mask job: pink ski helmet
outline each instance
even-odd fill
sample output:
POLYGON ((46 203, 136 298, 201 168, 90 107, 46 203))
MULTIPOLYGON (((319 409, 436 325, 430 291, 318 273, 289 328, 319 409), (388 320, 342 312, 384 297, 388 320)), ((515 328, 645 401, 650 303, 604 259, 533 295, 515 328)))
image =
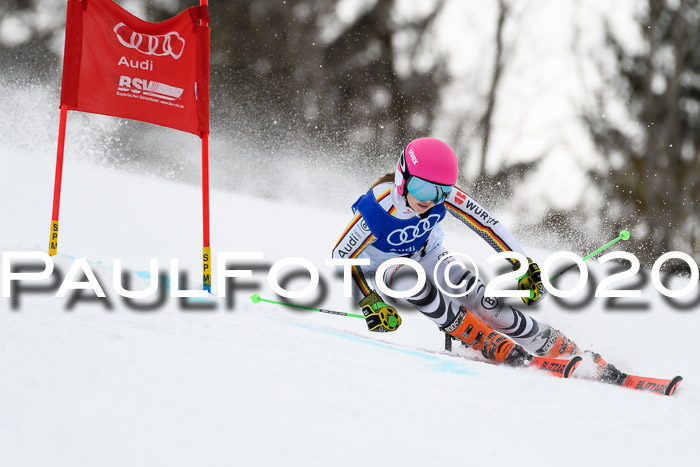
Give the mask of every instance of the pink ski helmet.
POLYGON ((437 204, 443 201, 457 180, 458 174, 458 164, 456 155, 446 143, 438 139, 425 137, 410 142, 400 156, 395 173, 395 183, 399 195, 406 196, 409 192, 420 201, 426 201, 430 200, 437 204))

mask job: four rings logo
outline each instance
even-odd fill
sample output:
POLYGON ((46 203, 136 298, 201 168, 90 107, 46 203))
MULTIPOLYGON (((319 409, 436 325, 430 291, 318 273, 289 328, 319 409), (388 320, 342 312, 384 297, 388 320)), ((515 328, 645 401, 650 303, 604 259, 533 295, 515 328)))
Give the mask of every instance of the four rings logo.
POLYGON ((393 231, 388 235, 387 240, 390 245, 396 246, 411 242, 420 237, 430 232, 436 225, 440 218, 439 214, 432 214, 425 219, 421 219, 416 226, 409 226, 402 229, 397 229, 393 231))
POLYGON ((170 32, 164 35, 147 35, 132 31, 131 32, 123 22, 116 25, 113 29, 119 42, 125 47, 134 49, 145 55, 160 56, 165 56, 170 55, 176 60, 180 58, 184 51, 186 42, 177 32, 170 32))

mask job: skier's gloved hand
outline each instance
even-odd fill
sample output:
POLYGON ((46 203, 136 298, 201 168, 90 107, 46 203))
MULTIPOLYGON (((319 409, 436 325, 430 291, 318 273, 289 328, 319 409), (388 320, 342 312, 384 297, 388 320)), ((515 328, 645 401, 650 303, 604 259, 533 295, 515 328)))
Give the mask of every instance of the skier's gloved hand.
POLYGON ((369 295, 359 302, 359 304, 365 317, 369 330, 376 332, 387 332, 394 331, 401 325, 401 319, 394 308, 385 303, 382 298, 376 291, 372 291, 369 295))
MULTIPOLYGON (((531 306, 537 303, 543 299, 547 293, 542 283, 540 270, 539 266, 528 257, 528 269, 525 275, 518 278, 518 290, 530 290, 530 297, 523 297, 522 300, 526 305, 531 306)), ((513 270, 517 270, 521 265, 517 259, 513 265, 513 270)))

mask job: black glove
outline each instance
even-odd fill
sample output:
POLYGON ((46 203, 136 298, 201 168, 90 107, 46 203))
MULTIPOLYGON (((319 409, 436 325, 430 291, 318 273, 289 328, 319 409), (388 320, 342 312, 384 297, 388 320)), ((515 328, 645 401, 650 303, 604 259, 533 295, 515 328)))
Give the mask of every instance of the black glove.
POLYGON ((387 332, 394 331, 401 325, 401 319, 394 308, 385 303, 376 291, 372 291, 369 295, 359 302, 359 304, 365 317, 369 330, 376 332, 387 332))
MULTIPOLYGON (((528 257, 528 270, 526 274, 518 278, 518 290, 530 290, 530 296, 522 298, 523 302, 530 307, 543 299, 547 293, 542 283, 540 270, 539 266, 528 257)), ((513 270, 516 270, 521 266, 518 260, 513 265, 513 270)))

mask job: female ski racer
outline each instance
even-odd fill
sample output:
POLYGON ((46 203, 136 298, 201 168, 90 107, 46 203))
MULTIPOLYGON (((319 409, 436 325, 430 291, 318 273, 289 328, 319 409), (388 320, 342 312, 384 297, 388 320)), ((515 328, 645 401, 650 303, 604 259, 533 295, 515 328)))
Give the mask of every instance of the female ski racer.
MULTIPOLYGON (((578 347, 561 332, 494 297, 485 297, 485 287, 472 272, 461 267, 447 267, 455 260, 442 244, 443 232, 439 224, 448 213, 464 223, 498 252, 513 251, 523 254, 528 261, 527 273, 519 279, 519 290, 531 290, 530 298, 522 298, 526 305, 532 305, 542 300, 546 293, 541 280, 540 270, 503 224, 455 184, 458 176, 458 162, 455 154, 447 144, 435 138, 420 138, 409 143, 401 154, 395 173, 389 173, 380 178, 368 192, 360 197, 352 206, 354 217, 333 249, 333 259, 365 258, 370 260, 370 266, 352 266, 352 275, 355 291, 361 298, 359 303, 370 331, 385 332, 396 330, 402 322, 394 307, 388 304, 370 285, 367 277, 373 277, 380 264, 389 258, 404 257, 417 261, 426 273, 426 283, 416 295, 395 301, 413 306, 430 319, 443 331, 483 354, 488 360, 513 366, 528 365, 533 355, 568 359, 581 352, 578 347), (445 278, 445 269, 450 282, 445 278)), ((415 283, 415 279, 399 272, 404 266, 400 265, 385 270, 384 283, 393 290, 409 290, 415 283)), ((596 354, 592 354, 598 367, 605 370, 607 379, 619 379, 624 375, 596 354)), ((520 266, 516 259, 511 259, 514 270, 520 266)))

